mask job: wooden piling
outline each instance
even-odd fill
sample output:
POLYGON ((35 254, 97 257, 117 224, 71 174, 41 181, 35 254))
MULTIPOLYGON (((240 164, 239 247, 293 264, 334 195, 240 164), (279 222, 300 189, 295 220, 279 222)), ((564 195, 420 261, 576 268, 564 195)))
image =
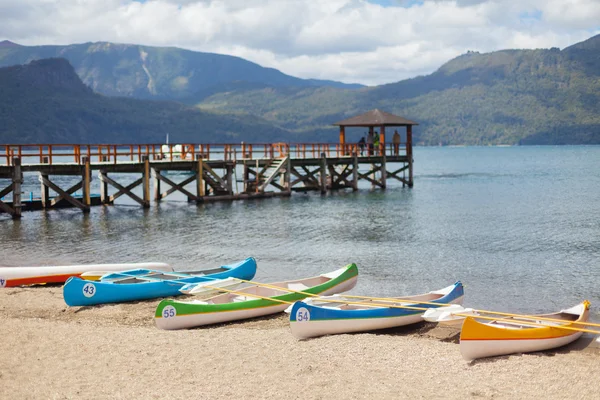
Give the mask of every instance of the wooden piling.
POLYGON ((385 147, 383 147, 383 151, 381 163, 381 188, 384 189, 386 188, 387 171, 386 168, 386 160, 385 147))
POLYGON ((246 193, 249 191, 249 186, 248 188, 249 182, 249 173, 250 175, 249 168, 244 161, 243 170, 243 192, 246 193))
POLYGON ((358 189, 358 181, 359 177, 358 172, 358 165, 359 167, 358 160, 358 156, 356 152, 356 150, 353 154, 353 191, 357 191, 358 189))
POLYGON ((99 170, 100 184, 100 192, 101 204, 110 204, 109 196, 108 191, 108 183, 106 180, 102 179, 103 176, 107 176, 108 175, 107 171, 103 170, 99 170))
POLYGON ((325 153, 323 153, 325 152, 321 153, 320 168, 320 185, 321 193, 324 194, 327 192, 327 161, 325 153))
POLYGON ((23 181, 23 177, 21 167, 21 159, 16 157, 13 160, 13 175, 12 179, 13 193, 13 211, 12 218, 15 219, 21 218, 22 207, 21 196, 21 186, 23 181))
POLYGON ((90 161, 88 157, 83 157, 82 161, 83 161, 84 165, 82 181, 82 198, 83 202, 87 207, 83 212, 89 212, 91 204, 91 176, 90 161))
POLYGON ((196 178, 197 192, 197 196, 199 200, 203 199, 205 195, 205 191, 204 170, 204 163, 202 159, 203 158, 200 158, 197 163, 196 178))
POLYGON ((284 179, 285 182, 283 186, 287 192, 291 192, 291 168, 292 170, 291 158, 288 153, 288 155, 285 168, 284 179))
POLYGON ((143 208, 150 208, 150 181, 151 177, 150 170, 149 159, 148 155, 142 155, 142 160, 144 164, 142 189, 143 191, 143 208))
POLYGON ((412 126, 408 125, 410 126, 407 126, 407 140, 406 149, 408 161, 409 171, 408 185, 411 189, 413 186, 413 156, 412 151, 413 153, 412 144, 412 126))
POLYGON ((226 167, 226 183, 227 191, 228 195, 233 195, 233 167, 231 164, 227 164, 226 167))
POLYGON ((156 202, 160 202, 162 198, 161 193, 161 181, 159 177, 160 174, 161 176, 161 171, 153 168, 152 170, 153 176, 154 199, 156 202))
POLYGON ((49 190, 48 186, 44 184, 43 180, 48 180, 49 178, 50 177, 46 174, 40 174, 43 179, 42 179, 40 183, 41 195, 41 199, 42 207, 45 208, 49 208, 50 206, 50 202, 51 200, 49 196, 49 190))

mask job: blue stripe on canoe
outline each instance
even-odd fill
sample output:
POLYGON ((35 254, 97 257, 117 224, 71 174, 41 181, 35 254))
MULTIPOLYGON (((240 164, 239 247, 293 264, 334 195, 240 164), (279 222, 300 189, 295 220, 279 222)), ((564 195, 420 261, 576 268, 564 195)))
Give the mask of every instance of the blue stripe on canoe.
MULTIPOLYGON (((310 312, 310 321, 342 320, 384 318, 389 318, 422 314, 424 311, 413 310, 409 309, 383 307, 355 310, 343 310, 327 308, 321 306, 317 306, 300 301, 294 304, 290 313, 290 322, 296 322, 297 309, 305 308, 310 312)), ((455 283, 454 288, 446 295, 431 302, 440 303, 440 305, 422 304, 414 304, 415 307, 430 308, 436 308, 445 305, 465 295, 462 283, 460 281, 455 283)), ((414 305, 408 300, 406 305, 414 305)), ((351 301, 361 301, 358 299, 351 301)))

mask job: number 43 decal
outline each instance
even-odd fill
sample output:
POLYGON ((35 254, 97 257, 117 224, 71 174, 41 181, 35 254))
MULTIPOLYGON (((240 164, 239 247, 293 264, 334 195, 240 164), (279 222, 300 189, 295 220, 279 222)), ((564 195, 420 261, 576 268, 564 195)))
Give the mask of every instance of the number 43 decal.
POLYGON ((94 296, 96 292, 96 289, 94 284, 90 283, 86 283, 83 287, 82 291, 84 296, 89 298, 94 296))

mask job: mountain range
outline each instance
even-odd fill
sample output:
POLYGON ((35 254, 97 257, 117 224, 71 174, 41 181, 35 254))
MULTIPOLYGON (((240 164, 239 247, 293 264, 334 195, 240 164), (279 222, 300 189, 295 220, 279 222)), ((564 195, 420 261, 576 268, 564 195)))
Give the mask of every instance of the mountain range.
POLYGON ((23 144, 38 143, 164 143, 167 134, 174 140, 189 143, 230 143, 245 140, 256 142, 272 142, 284 137, 289 137, 290 133, 254 116, 207 112, 175 102, 144 100, 121 97, 109 97, 96 93, 82 82, 66 59, 43 59, 33 61, 25 65, 0 68, 0 143, 23 144))
MULTIPOLYGON (((26 92, 13 91, 12 96, 25 94, 29 100, 17 114, 33 116, 26 104, 41 106, 46 115, 43 129, 32 125, 39 123, 14 115, 14 104, 3 95, 0 99, 0 121, 11 118, 12 123, 0 127, 0 140, 8 142, 24 138, 23 129, 27 128, 28 140, 43 142, 64 140, 69 135, 81 141, 98 141, 88 126, 94 126, 95 136, 110 126, 112 133, 104 132, 120 142, 147 142, 163 137, 167 128, 178 140, 223 142, 230 141, 336 141, 336 132, 331 123, 377 107, 421 123, 415 130, 415 143, 425 145, 554 144, 600 144, 600 35, 564 49, 506 50, 487 53, 470 52, 451 60, 429 75, 373 87, 295 78, 235 57, 177 49, 106 43, 92 43, 64 46, 22 46, 9 42, 0 42, 0 66, 20 64, 47 57, 62 57, 68 61, 81 80, 77 94, 52 95, 60 92, 59 87, 44 91, 40 85, 29 85, 26 92), (111 124, 107 127, 96 118, 100 104, 111 116, 111 124), (59 118, 53 107, 78 116, 71 122, 59 118), (78 95, 87 98, 82 105, 78 95)), ((7 81, 0 72, 0 94, 7 81)), ((349 134, 349 140, 357 139, 362 132, 349 134)), ((54 61, 65 72, 64 62, 54 61)))

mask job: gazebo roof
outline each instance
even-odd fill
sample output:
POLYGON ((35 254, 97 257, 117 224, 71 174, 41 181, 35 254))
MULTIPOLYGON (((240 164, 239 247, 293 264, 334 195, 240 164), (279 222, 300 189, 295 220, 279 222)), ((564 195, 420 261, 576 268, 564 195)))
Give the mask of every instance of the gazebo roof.
POLYGON ((332 125, 340 126, 359 127, 384 126, 407 126, 418 125, 418 123, 411 121, 399 116, 376 109, 374 109, 363 114, 352 117, 338 122, 332 125))

